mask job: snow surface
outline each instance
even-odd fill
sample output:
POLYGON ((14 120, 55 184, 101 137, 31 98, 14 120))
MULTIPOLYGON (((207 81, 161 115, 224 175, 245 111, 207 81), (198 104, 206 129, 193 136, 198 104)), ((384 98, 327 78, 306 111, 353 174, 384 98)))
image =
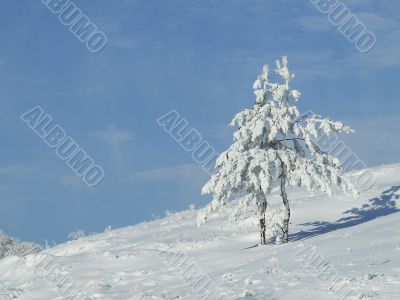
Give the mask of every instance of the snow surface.
MULTIPOLYGON (((346 299, 400 299, 400 164, 373 168, 377 178, 377 184, 359 199, 355 200, 348 196, 340 195, 330 197, 320 194, 311 195, 303 190, 291 189, 288 194, 292 205, 292 214, 289 243, 281 245, 270 244, 258 247, 259 238, 256 218, 251 217, 234 224, 229 223, 227 215, 211 216, 206 224, 200 227, 196 226, 197 210, 191 210, 175 213, 162 219, 87 237, 65 243, 38 254, 29 255, 24 258, 13 256, 0 259, 0 299, 109 299, 201 299, 209 291, 205 299, 313 299, 341 299, 341 295, 333 288, 329 289, 322 281, 315 278, 319 269, 303 263, 299 257, 310 249, 323 260, 323 265, 335 270, 336 276, 344 281, 352 292, 346 299), (209 281, 206 288, 201 288, 184 272, 184 268, 194 270, 209 281), (171 259, 171 253, 180 255, 184 262, 171 259), (72 290, 81 292, 81 297, 72 297, 72 290), (47 260, 46 268, 39 260, 47 260), (74 288, 66 289, 67 281, 74 288)), ((279 193, 275 191, 271 194, 272 202, 279 203, 279 193)))

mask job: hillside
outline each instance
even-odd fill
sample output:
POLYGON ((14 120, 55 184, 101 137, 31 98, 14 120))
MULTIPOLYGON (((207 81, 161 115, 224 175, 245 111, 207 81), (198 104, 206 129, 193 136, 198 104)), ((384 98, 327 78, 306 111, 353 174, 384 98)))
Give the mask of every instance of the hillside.
MULTIPOLYGON (((213 216, 204 226, 196 227, 196 210, 190 210, 169 215, 162 219, 83 238, 63 244, 38 254, 29 255, 24 258, 10 256, 0 260, 0 299, 100 299, 311 299, 400 299, 400 164, 374 168, 378 183, 358 200, 339 195, 330 198, 320 194, 310 195, 306 191, 290 190, 289 197, 292 202, 292 214, 290 243, 283 245, 270 244, 260 247, 256 246, 259 240, 255 218, 244 219, 238 224, 230 224, 225 216, 213 216)), ((274 193, 271 203, 279 203, 279 195, 274 193)))

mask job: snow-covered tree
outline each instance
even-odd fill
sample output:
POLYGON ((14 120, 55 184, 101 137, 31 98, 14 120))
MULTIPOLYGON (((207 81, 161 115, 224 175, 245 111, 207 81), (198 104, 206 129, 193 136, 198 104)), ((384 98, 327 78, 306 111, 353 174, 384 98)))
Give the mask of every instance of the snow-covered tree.
POLYGON ((329 135, 333 133, 350 133, 354 131, 340 122, 336 122, 318 115, 310 114, 303 118, 299 118, 301 112, 292 104, 300 98, 300 91, 290 89, 289 82, 295 77, 288 69, 287 58, 283 56, 281 60, 276 61, 276 74, 282 79, 283 83, 274 83, 270 81, 270 69, 268 65, 264 65, 262 73, 254 83, 253 88, 256 99, 253 108, 243 110, 234 117, 230 125, 239 127, 234 134, 234 143, 224 152, 220 155, 216 162, 216 172, 202 189, 203 194, 213 193, 213 200, 199 213, 199 223, 205 222, 208 215, 223 209, 228 202, 241 197, 240 209, 235 211, 234 217, 238 217, 252 206, 258 207, 261 240, 261 244, 265 244, 265 214, 267 207, 267 197, 274 186, 280 186, 284 209, 280 227, 281 231, 279 238, 282 242, 287 242, 289 233, 290 208, 286 190, 287 186, 304 187, 311 191, 319 190, 332 196, 334 186, 357 197, 359 193, 342 172, 340 163, 338 159, 320 150, 316 143, 317 139, 324 134, 329 135))

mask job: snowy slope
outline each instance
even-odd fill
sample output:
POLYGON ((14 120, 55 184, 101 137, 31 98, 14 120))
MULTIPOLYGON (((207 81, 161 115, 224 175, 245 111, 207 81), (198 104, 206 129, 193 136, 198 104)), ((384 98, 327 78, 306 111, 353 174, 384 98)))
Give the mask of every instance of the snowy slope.
MULTIPOLYGON (((187 210, 156 221, 110 231, 63 244, 39 254, 30 255, 25 258, 9 257, 0 260, 0 299, 90 299, 204 299, 323 299, 400 299, 400 164, 373 168, 378 180, 374 188, 357 200, 353 200, 342 195, 330 198, 320 194, 311 196, 303 191, 291 190, 289 194, 292 204, 291 240, 288 244, 253 247, 259 240, 255 218, 246 219, 237 224, 230 224, 225 217, 213 216, 207 224, 201 227, 196 226, 196 211, 187 210)), ((280 198, 275 194, 272 203, 280 198)))

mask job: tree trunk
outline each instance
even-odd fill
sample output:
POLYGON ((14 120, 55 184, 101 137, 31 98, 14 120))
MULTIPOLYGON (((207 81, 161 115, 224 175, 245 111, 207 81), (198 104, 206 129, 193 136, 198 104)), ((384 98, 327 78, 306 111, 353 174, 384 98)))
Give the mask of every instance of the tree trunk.
POLYGON ((266 206, 267 206, 266 202, 264 202, 260 205, 259 209, 260 213, 260 224, 259 222, 260 228, 260 244, 262 245, 266 245, 266 227, 265 216, 266 206))
POLYGON ((286 167, 283 163, 282 165, 281 186, 281 195, 286 211, 285 216, 283 222, 283 229, 282 227, 283 233, 283 237, 282 242, 284 243, 288 243, 289 233, 290 209, 289 202, 287 197, 286 188, 286 178, 287 174, 286 167))

